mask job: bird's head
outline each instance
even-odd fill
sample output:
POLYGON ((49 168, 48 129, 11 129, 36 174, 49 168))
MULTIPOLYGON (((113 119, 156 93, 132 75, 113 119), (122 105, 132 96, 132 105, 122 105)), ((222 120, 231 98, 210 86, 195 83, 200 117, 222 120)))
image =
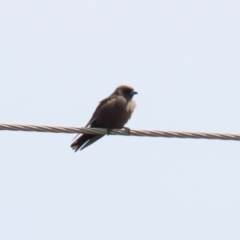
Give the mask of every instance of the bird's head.
POLYGON ((139 94, 131 87, 126 85, 122 85, 118 87, 117 88, 115 91, 115 93, 121 95, 125 97, 126 99, 131 100, 134 95, 137 94, 139 94))

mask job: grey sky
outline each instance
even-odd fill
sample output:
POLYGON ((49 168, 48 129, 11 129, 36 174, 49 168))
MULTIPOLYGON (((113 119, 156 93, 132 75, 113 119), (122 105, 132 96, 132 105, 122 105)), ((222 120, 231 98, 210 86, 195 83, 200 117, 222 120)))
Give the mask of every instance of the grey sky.
MULTIPOLYGON (((135 129, 240 133, 240 44, 240 3, 236 1, 58 1, 4 1, 0 1, 0 122, 9 123, 72 126, 85 126, 100 100, 112 93, 119 84, 132 85, 139 93, 135 98, 137 107, 127 127, 135 129)), ((108 136, 81 152, 74 153, 69 146, 74 134, 31 133, 0 131, 0 150, 0 240, 18 239, 22 240, 43 239, 188 239, 240 239, 240 188, 240 142, 207 140, 151 138, 108 136)))

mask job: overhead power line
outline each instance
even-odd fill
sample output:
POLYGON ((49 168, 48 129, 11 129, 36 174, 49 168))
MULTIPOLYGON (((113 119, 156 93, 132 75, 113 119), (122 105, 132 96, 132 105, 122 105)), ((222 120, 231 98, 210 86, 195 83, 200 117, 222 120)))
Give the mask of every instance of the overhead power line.
MULTIPOLYGON (((129 132, 124 129, 113 129, 110 133, 110 135, 136 136, 158 137, 179 138, 187 138, 204 139, 208 139, 231 140, 240 140, 240 134, 228 134, 212 133, 190 132, 179 132, 163 131, 135 130, 131 129, 129 132)), ((108 130, 100 128, 89 128, 67 127, 49 126, 27 125, 5 124, 0 124, 0 130, 21 131, 43 132, 62 133, 76 133, 101 135, 108 134, 108 130)))

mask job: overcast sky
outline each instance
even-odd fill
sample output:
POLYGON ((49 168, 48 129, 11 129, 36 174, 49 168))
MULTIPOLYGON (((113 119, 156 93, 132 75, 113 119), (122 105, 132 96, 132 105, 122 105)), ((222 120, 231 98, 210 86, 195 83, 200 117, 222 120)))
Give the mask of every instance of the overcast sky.
MULTIPOLYGON (((127 126, 133 129, 176 131, 198 131, 240 134, 240 3, 236 1, 173 1, 94 1, 73 0, 9 1, 1 0, 0 8, 0 122, 8 124, 26 124, 85 127, 100 100, 111 94, 118 85, 125 84, 132 86, 139 94, 134 97, 137 107, 127 126)), ((37 133, 0 131, 0 240, 102 239, 106 240, 141 239, 181 239, 186 240, 219 239, 240 240, 240 142, 213 140, 175 139, 139 137, 107 136, 80 152, 74 153, 69 146, 75 134, 37 133)))

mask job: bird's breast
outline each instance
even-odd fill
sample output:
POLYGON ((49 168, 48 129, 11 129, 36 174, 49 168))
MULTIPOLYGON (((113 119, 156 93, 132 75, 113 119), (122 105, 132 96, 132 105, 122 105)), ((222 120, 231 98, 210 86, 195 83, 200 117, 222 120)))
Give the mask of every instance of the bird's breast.
POLYGON ((126 107, 126 111, 129 112, 133 112, 134 108, 136 107, 136 103, 132 100, 130 101, 129 101, 126 107))

